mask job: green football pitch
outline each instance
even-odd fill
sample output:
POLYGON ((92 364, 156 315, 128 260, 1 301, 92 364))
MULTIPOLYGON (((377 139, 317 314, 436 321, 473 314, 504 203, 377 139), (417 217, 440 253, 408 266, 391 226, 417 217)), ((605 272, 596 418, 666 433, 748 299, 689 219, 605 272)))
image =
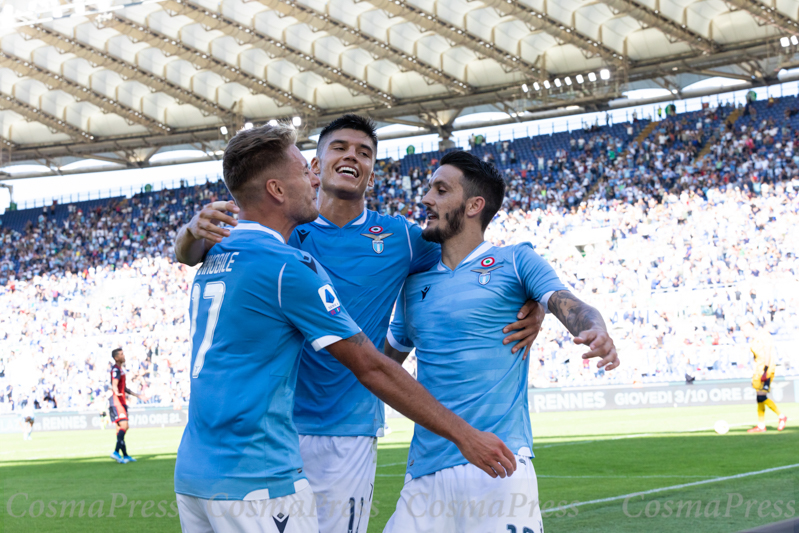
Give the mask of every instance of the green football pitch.
MULTIPOLYGON (((755 417, 755 406, 733 406, 532 414, 539 492, 546 532, 601 531, 613 532, 666 531, 734 532, 796 516, 799 491, 799 425, 799 404, 782 404, 781 408, 790 420, 785 432, 775 431, 776 417, 769 413, 767 434, 746 434, 755 417), (717 436, 710 427, 721 418, 733 427, 728 435, 717 436)), ((34 433, 33 441, 23 441, 20 433, 0 435, 0 532, 94 532, 135 533, 179 531, 179 523, 173 508, 172 475, 182 428, 132 429, 127 439, 129 450, 139 462, 121 466, 108 458, 115 440, 112 430, 34 433)), ((380 440, 375 494, 369 533, 382 531, 395 506, 402 483, 412 424, 406 420, 390 419, 391 435, 380 440)))

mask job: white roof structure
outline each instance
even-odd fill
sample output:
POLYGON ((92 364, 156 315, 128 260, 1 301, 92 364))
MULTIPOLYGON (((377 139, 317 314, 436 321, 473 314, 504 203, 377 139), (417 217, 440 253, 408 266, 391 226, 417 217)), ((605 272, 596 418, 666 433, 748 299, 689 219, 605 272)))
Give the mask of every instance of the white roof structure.
POLYGON ((774 81, 778 68, 790 68, 799 44, 799 0, 615 0, 173 0, 70 2, 55 0, 1 0, 0 21, 0 148, 6 161, 88 157, 141 167, 163 146, 195 145, 211 154, 245 123, 299 117, 310 130, 349 110, 365 113, 382 122, 428 126, 430 131, 445 132, 462 110, 488 104, 519 112, 576 104, 600 105, 646 79, 679 94, 680 75, 725 76, 763 83, 774 81))

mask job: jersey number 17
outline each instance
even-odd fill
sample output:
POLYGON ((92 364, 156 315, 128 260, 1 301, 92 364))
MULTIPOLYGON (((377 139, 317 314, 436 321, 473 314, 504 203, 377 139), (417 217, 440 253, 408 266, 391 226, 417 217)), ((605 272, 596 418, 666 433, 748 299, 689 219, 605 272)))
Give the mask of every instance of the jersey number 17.
POLYGON ((192 371, 192 378, 197 378, 203 366, 206 353, 212 345, 214 333, 218 320, 222 303, 225 295, 225 283, 220 281, 207 283, 203 292, 199 284, 195 284, 192 289, 191 296, 191 328, 190 337, 193 343, 197 325, 201 291, 203 299, 211 299, 212 301, 208 310, 206 320, 205 331, 202 342, 197 352, 192 371))

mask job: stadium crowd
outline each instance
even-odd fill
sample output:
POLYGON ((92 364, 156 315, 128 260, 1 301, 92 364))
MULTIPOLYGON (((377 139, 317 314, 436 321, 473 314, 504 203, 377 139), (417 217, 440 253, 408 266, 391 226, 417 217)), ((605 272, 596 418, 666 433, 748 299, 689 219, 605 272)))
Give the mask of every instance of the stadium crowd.
MULTIPOLYGON (((548 317, 533 351, 529 374, 534 387, 750 377, 751 361, 738 327, 748 320, 774 334, 778 347, 797 340, 797 241, 790 230, 799 224, 799 138, 787 110, 783 119, 760 118, 753 103, 742 110, 727 106, 669 117, 653 126, 633 124, 572 132, 549 158, 523 159, 521 153, 536 153, 537 138, 528 139, 532 149, 524 151, 509 141, 473 147, 484 159, 493 161, 505 172, 508 188, 506 204, 489 229, 490 241, 500 245, 528 241, 555 266, 564 281, 608 318, 624 364, 608 376, 584 363, 566 331, 548 317)), ((87 206, 79 204, 46 208, 22 230, 0 225, 0 306, 0 413, 31 401, 43 408, 106 410, 112 348, 125 348, 129 388, 141 394, 141 402, 179 404, 188 400, 188 289, 194 271, 173 261, 171 246, 176 231, 202 205, 228 195, 221 180, 207 185, 146 193, 87 206)), ((427 178, 438 165, 435 153, 420 166, 404 168, 401 161, 379 160, 375 183, 366 200, 369 208, 423 222, 426 215, 421 202, 427 178)), ((782 376, 799 372, 786 350, 780 350, 782 376)), ((791 98, 777 105, 790 110, 791 98)))

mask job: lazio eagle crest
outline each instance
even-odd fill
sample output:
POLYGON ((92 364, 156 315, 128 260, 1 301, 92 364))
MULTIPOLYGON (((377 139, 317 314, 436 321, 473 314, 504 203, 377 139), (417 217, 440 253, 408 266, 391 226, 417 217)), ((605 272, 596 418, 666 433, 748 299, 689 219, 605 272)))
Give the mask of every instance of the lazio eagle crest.
POLYGON ((362 236, 370 238, 372 241, 372 247, 376 254, 381 254, 384 250, 384 244, 383 240, 393 235, 393 233, 382 233, 384 229, 380 226, 373 226, 369 228, 369 233, 361 234, 362 236))
POLYGON ((481 260, 480 265, 484 268, 472 269, 472 271, 479 274, 478 279, 479 284, 484 285, 488 284, 491 278, 491 273, 492 271, 502 267, 502 265, 495 265, 496 261, 493 257, 488 257, 481 260))

